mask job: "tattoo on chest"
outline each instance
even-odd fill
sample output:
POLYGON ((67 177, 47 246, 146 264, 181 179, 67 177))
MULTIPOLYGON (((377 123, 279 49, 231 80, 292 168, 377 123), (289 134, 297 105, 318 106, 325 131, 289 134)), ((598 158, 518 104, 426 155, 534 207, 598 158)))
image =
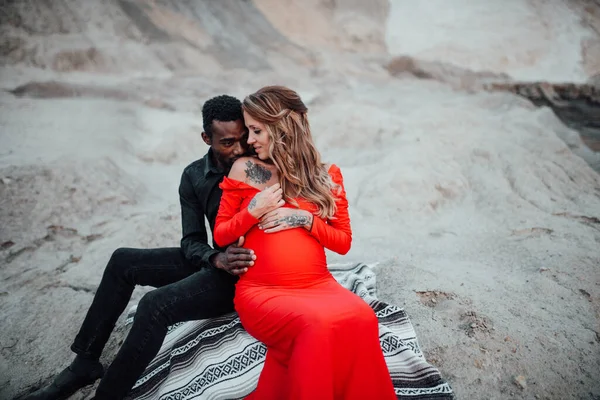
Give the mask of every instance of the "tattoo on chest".
POLYGON ((288 224, 288 226, 293 227, 299 227, 308 224, 309 220, 310 219, 306 216, 297 214, 292 214, 281 219, 280 222, 284 222, 288 224))
POLYGON ((264 184, 269 181, 272 175, 271 171, 260 165, 254 163, 248 160, 246 163, 247 168, 245 169, 246 177, 252 181, 259 184, 264 184))
POLYGON ((256 207, 257 202, 256 198, 253 198, 250 202, 248 206, 249 211, 250 210, 254 209, 255 205, 256 207))

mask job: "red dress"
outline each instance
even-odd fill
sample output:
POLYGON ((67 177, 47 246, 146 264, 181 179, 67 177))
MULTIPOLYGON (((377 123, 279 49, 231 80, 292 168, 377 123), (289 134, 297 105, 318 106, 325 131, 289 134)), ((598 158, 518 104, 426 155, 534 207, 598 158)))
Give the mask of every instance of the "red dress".
MULTIPOLYGON (((328 170, 333 181, 340 186, 335 217, 327 221, 315 216, 311 232, 303 228, 296 228, 274 233, 265 233, 258 228, 256 219, 248 212, 247 205, 260 190, 243 182, 227 178, 220 185, 223 192, 214 232, 215 241, 222 246, 236 242, 240 236, 245 236, 245 247, 253 249, 258 259, 239 280, 236 287, 235 306, 243 326, 253 336, 267 346, 266 360, 256 390, 246 399, 259 400, 359 400, 372 399, 381 400, 396 399, 392 383, 379 342, 377 319, 373 311, 361 298, 337 283, 328 270, 324 248, 344 254, 349 250, 352 238, 347 201, 339 168, 334 165, 328 170)), ((317 207, 301 199, 297 199, 300 208, 314 212, 317 207)))

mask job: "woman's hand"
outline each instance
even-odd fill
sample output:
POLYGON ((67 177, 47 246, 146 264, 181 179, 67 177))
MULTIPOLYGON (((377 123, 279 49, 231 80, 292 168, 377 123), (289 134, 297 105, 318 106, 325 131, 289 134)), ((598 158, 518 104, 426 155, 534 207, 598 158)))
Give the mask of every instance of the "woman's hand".
POLYGON ((258 219, 260 218, 269 212, 283 206, 285 202, 282 197, 282 190, 279 183, 278 183, 266 188, 254 196, 254 197, 250 202, 248 206, 248 210, 252 216, 258 219))
POLYGON ((309 211, 291 208, 284 208, 280 207, 265 214, 260 220, 259 225, 259 229, 263 229, 265 233, 272 233, 300 227, 310 230, 312 226, 313 216, 309 211))

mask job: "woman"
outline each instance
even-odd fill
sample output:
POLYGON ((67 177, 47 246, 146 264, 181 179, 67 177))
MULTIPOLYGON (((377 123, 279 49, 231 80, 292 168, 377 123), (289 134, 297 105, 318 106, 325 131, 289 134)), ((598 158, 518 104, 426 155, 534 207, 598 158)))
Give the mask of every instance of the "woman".
POLYGON ((262 400, 272 399, 333 400, 396 399, 390 376, 379 343, 377 319, 373 311, 361 298, 339 285, 328 271, 324 247, 344 255, 350 248, 352 236, 342 176, 339 167, 324 165, 313 142, 307 116, 307 109, 296 92, 282 86, 269 86, 248 96, 243 103, 245 123, 249 130, 248 144, 254 147, 257 157, 238 159, 220 186, 223 192, 214 232, 215 241, 221 246, 230 244, 245 236, 245 246, 254 250, 256 258, 254 263, 240 279, 236 286, 235 307, 246 330, 267 346, 266 361, 256 389, 248 398, 262 400))

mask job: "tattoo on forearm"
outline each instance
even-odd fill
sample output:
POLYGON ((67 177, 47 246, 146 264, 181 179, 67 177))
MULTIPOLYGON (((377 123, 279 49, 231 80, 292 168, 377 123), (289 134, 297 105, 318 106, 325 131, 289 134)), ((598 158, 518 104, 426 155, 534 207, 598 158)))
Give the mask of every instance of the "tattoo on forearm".
POLYGON ((280 222, 284 222, 288 224, 288 226, 293 227, 300 227, 308 224, 309 220, 309 217, 299 214, 294 214, 287 216, 280 219, 280 222))
POLYGON ((250 210, 254 209, 257 203, 256 197, 255 199, 254 197, 250 202, 248 206, 248 210, 250 210))
POLYGON ((247 161, 246 164, 247 168, 245 169, 246 177, 251 180, 259 184, 263 184, 269 181, 272 175, 271 171, 260 165, 256 164, 251 161, 247 161))

